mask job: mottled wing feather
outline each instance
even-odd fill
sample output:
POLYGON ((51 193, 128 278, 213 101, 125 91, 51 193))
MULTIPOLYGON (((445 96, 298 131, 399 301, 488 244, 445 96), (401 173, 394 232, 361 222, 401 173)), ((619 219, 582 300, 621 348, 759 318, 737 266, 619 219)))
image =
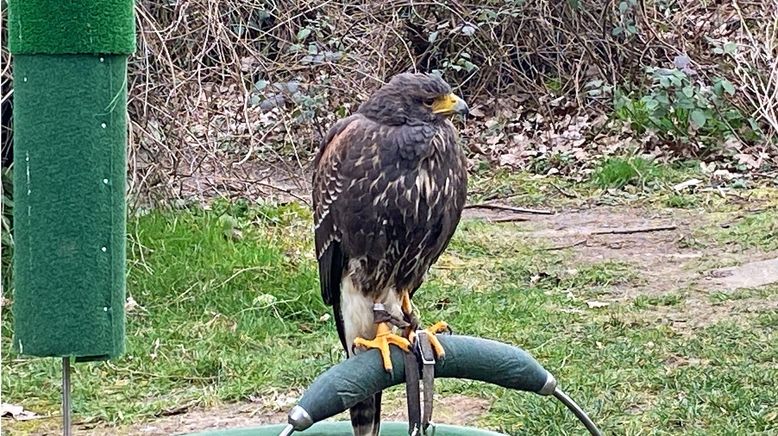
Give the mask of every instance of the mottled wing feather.
POLYGON ((321 292, 325 304, 331 305, 339 300, 340 279, 344 267, 345 257, 340 245, 342 236, 341 232, 334 223, 332 212, 332 206, 342 191, 342 183, 339 172, 341 164, 353 130, 352 124, 357 121, 355 117, 349 117, 338 122, 330 130, 322 142, 314 163, 313 186, 314 227, 315 249, 319 265, 321 292))
POLYGON ((331 128, 322 142, 314 163, 313 186, 314 229, 315 249, 319 268, 320 290, 324 303, 332 306, 337 330, 344 349, 348 350, 342 312, 340 306, 340 289, 343 273, 348 264, 348 258, 342 246, 342 231, 335 223, 333 210, 341 197, 343 190, 343 165, 349 149, 355 145, 356 132, 363 127, 364 119, 355 115, 339 121, 331 128))

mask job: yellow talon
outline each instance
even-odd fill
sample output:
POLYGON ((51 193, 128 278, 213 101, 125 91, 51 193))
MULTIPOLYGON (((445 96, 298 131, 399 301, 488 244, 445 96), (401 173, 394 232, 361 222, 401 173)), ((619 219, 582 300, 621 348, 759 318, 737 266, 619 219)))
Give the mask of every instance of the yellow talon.
POLYGON ((393 333, 390 327, 387 323, 379 323, 375 339, 369 340, 357 337, 354 341, 354 345, 368 349, 374 348, 380 351, 383 362, 384 369, 388 372, 392 371, 391 355, 389 345, 393 344, 406 352, 410 352, 410 346, 411 344, 409 340, 393 333))
POLYGON ((441 321, 425 329, 428 335, 429 341, 432 347, 437 358, 441 358, 441 359, 445 357, 445 351, 436 336, 436 334, 445 331, 450 331, 450 328, 446 322, 441 321))

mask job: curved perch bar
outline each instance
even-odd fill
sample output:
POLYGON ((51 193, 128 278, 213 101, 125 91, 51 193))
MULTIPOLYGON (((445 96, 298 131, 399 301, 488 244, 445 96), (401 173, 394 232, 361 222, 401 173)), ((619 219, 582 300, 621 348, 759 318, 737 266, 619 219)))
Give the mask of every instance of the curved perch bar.
MULTIPOLYGON (((511 389, 531 392, 541 395, 552 395, 565 404, 594 436, 601 436, 599 429, 580 407, 557 387, 556 379, 529 354, 520 348, 500 342, 475 337, 452 335, 438 335, 438 339, 446 352, 445 359, 435 362, 435 378, 459 378, 485 382, 511 389)), ((288 436, 297 431, 303 431, 320 421, 345 411, 357 403, 385 389, 405 382, 405 354, 393 345, 390 349, 393 370, 391 374, 384 371, 381 356, 377 349, 368 350, 342 362, 323 373, 311 384, 297 405, 288 413, 288 424, 278 436, 288 436)))
MULTIPOLYGON (((393 370, 392 375, 384 371, 378 350, 368 350, 342 362, 323 373, 311 384, 296 407, 290 412, 288 433, 305 430, 313 424, 342 412, 364 399, 378 392, 405 381, 404 353, 396 347, 391 347, 391 355, 393 370)), ((435 366, 435 378, 461 378, 491 383, 507 388, 545 395, 553 394, 556 387, 556 379, 525 351, 517 347, 490 340, 460 335, 438 335, 439 340, 446 351, 445 359, 438 361, 435 366)))

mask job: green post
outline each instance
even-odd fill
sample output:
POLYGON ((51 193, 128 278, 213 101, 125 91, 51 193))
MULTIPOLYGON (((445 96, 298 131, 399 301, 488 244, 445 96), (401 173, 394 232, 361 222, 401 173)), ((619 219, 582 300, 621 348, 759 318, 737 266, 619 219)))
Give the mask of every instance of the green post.
POLYGON ((130 0, 8 0, 8 35, 14 70, 14 184, 15 192, 14 227, 14 349, 23 356, 61 357, 67 372, 71 356, 80 361, 113 359, 123 353, 125 329, 125 209, 127 126, 127 58, 135 49, 134 3, 130 0))

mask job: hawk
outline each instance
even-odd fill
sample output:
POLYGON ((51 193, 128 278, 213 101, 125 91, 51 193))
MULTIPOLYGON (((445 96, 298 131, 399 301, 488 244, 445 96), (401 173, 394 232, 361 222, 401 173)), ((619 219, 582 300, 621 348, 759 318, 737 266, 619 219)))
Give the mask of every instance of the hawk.
MULTIPOLYGON (((458 144, 458 134, 450 119, 451 115, 468 113, 468 106, 442 78, 434 75, 403 73, 395 76, 365 101, 355 113, 334 123, 323 140, 314 161, 313 194, 315 246, 323 302, 332 307, 339 338, 349 358, 356 352, 355 347, 380 349, 385 370, 392 371, 388 344, 395 344, 408 353, 418 322, 412 311, 411 299, 424 280, 425 275, 447 246, 459 222, 466 197, 467 174, 465 156, 458 144), (397 335, 395 326, 407 327, 397 335)), ((380 393, 349 409, 355 436, 377 435, 380 427, 380 393)), ((427 329, 438 358, 445 353, 434 335, 448 327, 442 322, 427 329)))

